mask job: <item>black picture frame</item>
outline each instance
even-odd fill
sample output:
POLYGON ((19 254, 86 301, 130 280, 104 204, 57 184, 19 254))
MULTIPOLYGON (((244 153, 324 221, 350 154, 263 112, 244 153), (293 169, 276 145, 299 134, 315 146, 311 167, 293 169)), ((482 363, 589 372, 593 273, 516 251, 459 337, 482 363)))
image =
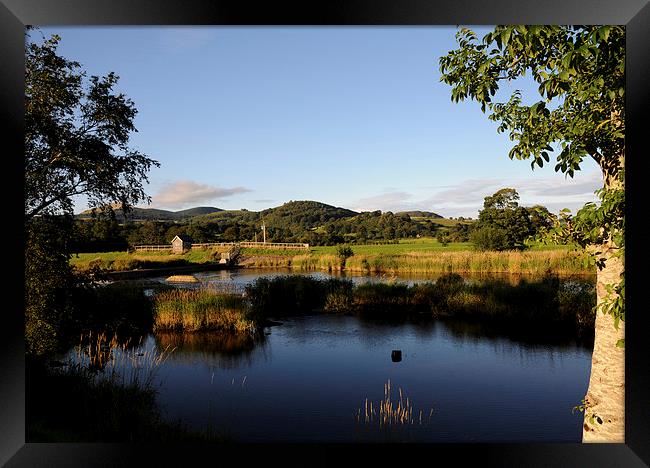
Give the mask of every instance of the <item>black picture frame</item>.
MULTIPOLYGON (((0 463, 9 466, 119 466, 135 464, 143 466, 184 466, 207 462, 213 464, 229 462, 246 465, 256 462, 275 461, 286 465, 315 466, 346 462, 387 464, 390 458, 402 463, 443 463, 461 466, 469 462, 484 466, 597 467, 650 466, 650 393, 647 362, 642 359, 646 314, 641 301, 643 275, 634 273, 640 271, 644 241, 649 239, 640 229, 643 198, 643 153, 647 146, 644 136, 650 126, 648 104, 650 87, 650 0, 551 0, 547 1, 521 0, 401 0, 325 0, 306 2, 269 2, 252 5, 245 1, 205 0, 164 1, 151 0, 0 0, 0 94, 2 126, 7 132, 3 142, 5 186, 9 187, 6 217, 13 228, 4 233, 14 257, 9 267, 20 273, 6 276, 5 287, 17 299, 4 306, 0 358, 0 463), (24 26, 115 25, 452 25, 457 24, 626 24, 627 52, 626 219, 626 270, 633 272, 627 275, 626 354, 626 444, 441 444, 397 446, 389 445, 308 445, 202 446, 109 444, 25 444, 24 298, 24 283, 21 273, 24 269, 22 224, 18 222, 24 215, 21 199, 23 171, 24 26)), ((531 417, 544 417, 535 413, 531 407, 531 417)))

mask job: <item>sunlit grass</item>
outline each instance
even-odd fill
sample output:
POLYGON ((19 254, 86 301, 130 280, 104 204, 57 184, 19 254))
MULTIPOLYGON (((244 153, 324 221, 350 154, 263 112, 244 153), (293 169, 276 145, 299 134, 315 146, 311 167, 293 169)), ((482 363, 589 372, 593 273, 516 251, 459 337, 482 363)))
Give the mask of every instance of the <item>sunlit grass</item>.
POLYGON ((256 325, 254 321, 248 318, 248 309, 245 299, 240 295, 218 293, 207 288, 189 290, 181 289, 159 292, 154 299, 154 330, 180 330, 189 332, 203 330, 219 330, 253 334, 256 330, 256 325))
POLYGON ((376 424, 381 428, 395 426, 416 425, 429 424, 433 413, 433 408, 430 409, 429 413, 425 416, 422 410, 415 413, 412 401, 404 395, 402 388, 398 388, 399 398, 393 402, 391 392, 392 390, 390 378, 384 385, 384 399, 376 403, 370 401, 366 397, 363 408, 358 409, 356 415, 357 422, 362 422, 369 425, 376 424))

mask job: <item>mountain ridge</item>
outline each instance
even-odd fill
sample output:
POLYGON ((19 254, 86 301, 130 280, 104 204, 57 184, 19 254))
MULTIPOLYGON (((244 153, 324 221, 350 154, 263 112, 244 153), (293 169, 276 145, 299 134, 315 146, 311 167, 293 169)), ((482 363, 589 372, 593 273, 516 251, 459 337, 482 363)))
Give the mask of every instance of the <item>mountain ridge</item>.
MULTIPOLYGON (((278 206, 256 211, 244 209, 230 210, 208 206, 201 206, 175 211, 153 208, 133 207, 129 220, 138 221, 144 220, 167 221, 183 220, 196 217, 204 219, 216 216, 221 217, 245 216, 263 219, 272 218, 283 218, 297 215, 303 217, 306 224, 317 223, 327 220, 353 217, 363 213, 313 200, 291 200, 278 206)), ((411 217, 432 218, 445 218, 435 212, 419 210, 398 211, 395 215, 407 215, 411 217)), ((92 209, 87 209, 75 215, 76 219, 87 219, 92 217, 92 209)), ((125 220, 121 209, 115 209, 116 219, 125 220)))

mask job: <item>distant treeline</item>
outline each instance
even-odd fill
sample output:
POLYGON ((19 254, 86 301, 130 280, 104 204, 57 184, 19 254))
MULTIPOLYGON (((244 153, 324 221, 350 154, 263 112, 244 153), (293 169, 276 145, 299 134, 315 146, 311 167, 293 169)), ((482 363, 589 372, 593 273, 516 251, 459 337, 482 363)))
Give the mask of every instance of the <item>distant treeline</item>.
MULTIPOLYGON (((486 206, 481 212, 478 222, 462 218, 446 219, 432 212, 357 212, 313 201, 291 201, 280 206, 257 212, 245 210, 222 210, 206 207, 178 213, 188 216, 189 212, 198 212, 193 216, 171 219, 125 219, 122 213, 104 212, 90 218, 86 215, 76 218, 72 250, 79 253, 126 250, 129 246, 148 244, 169 244, 176 235, 187 235, 197 243, 263 240, 262 228, 264 222, 267 242, 293 242, 308 243, 313 246, 328 246, 342 244, 384 243, 406 238, 435 237, 442 243, 471 241, 478 245, 484 240, 485 248, 499 250, 521 246, 527 236, 536 234, 540 227, 547 226, 548 211, 542 207, 525 208, 517 206, 516 201, 505 207, 486 206), (544 213, 540 219, 540 208, 544 213)), ((511 198, 517 196, 513 189, 504 189, 511 198)), ((147 210, 139 209, 138 215, 152 215, 147 210)), ((165 214, 161 210, 152 210, 165 214)))
POLYGON ((454 241, 462 242, 468 238, 468 225, 460 222, 455 226, 443 227, 435 221, 440 217, 412 217, 407 214, 377 211, 360 213, 316 202, 303 201, 287 203, 279 207, 257 212, 244 210, 236 211, 219 211, 182 220, 165 220, 125 221, 121 216, 113 217, 106 214, 100 214, 94 218, 78 219, 75 227, 74 250, 78 252, 94 252, 116 250, 125 250, 128 246, 144 244, 168 244, 177 235, 184 234, 190 236, 196 243, 262 240, 261 222, 266 225, 266 241, 271 242, 302 242, 317 246, 345 243, 358 244, 370 242, 382 242, 421 236, 434 236, 442 229, 449 231, 454 241))

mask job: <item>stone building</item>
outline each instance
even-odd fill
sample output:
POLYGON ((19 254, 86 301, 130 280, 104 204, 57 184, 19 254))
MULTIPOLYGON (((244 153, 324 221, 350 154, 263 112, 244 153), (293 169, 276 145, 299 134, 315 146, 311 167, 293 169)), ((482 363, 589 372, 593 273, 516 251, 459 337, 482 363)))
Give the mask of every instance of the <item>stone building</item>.
POLYGON ((186 235, 176 235, 171 242, 172 246, 172 253, 177 254, 181 254, 186 252, 190 250, 193 242, 192 238, 186 235))

